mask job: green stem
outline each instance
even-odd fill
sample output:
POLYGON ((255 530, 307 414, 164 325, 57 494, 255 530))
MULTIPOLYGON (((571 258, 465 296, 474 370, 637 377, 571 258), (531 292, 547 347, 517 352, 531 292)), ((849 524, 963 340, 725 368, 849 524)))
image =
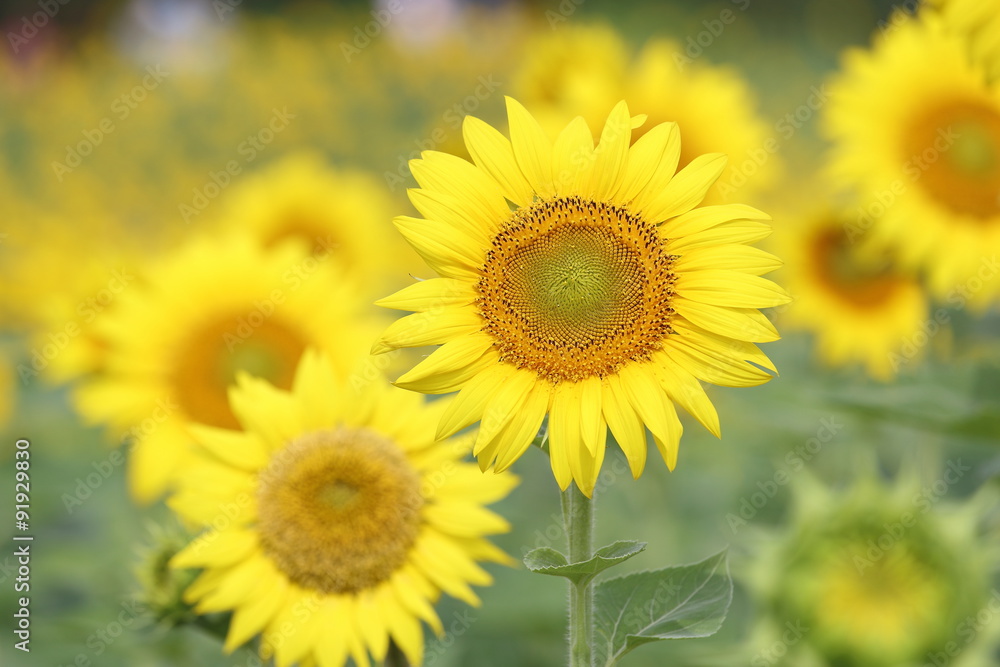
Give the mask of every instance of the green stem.
POLYGON ((384 667, 409 667, 409 664, 405 656, 400 648, 394 642, 390 640, 388 651, 384 663, 384 667))
MULTIPOLYGON (((592 578, 586 578, 577 583, 570 583, 569 640, 570 667, 592 667, 593 621, 593 595, 592 578)), ((592 500, 583 495, 575 484, 571 483, 570 487, 562 493, 562 507, 564 524, 569 547, 569 563, 584 562, 593 557, 593 533, 594 521, 592 500)))

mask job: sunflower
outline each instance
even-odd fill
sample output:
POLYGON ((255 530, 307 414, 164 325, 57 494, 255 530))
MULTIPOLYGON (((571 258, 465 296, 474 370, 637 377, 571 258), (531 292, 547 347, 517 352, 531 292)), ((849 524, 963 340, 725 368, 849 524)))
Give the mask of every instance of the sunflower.
POLYGON ((546 130, 557 134, 575 115, 582 115, 590 127, 598 126, 604 119, 607 109, 622 97, 622 82, 627 75, 630 57, 625 42, 615 30, 604 24, 569 23, 554 30, 538 31, 529 38, 522 52, 531 56, 521 59, 511 76, 511 91, 515 97, 533 108, 535 117, 546 130))
POLYGON ((676 465, 681 426, 673 403, 679 403, 718 436, 718 416, 698 380, 729 386, 750 386, 768 382, 773 365, 752 342, 776 340, 777 332, 757 309, 787 302, 785 291, 759 276, 780 265, 774 256, 746 245, 768 235, 767 215, 743 205, 697 207, 727 164, 723 154, 700 156, 674 175, 681 149, 677 125, 661 123, 630 146, 633 120, 624 101, 614 106, 595 149, 591 131, 582 118, 570 123, 553 144, 520 102, 507 98, 511 141, 475 117, 465 119, 465 138, 475 165, 446 154, 427 151, 411 168, 422 188, 410 191, 411 201, 426 218, 398 217, 394 224, 440 277, 420 282, 378 302, 386 307, 417 312, 394 322, 373 348, 375 354, 400 347, 442 345, 397 381, 398 386, 428 393, 460 392, 440 421, 438 437, 446 437, 479 420, 481 425, 474 450, 483 469, 505 470, 528 448, 547 415, 552 473, 563 490, 574 480, 590 496, 605 453, 606 426, 622 447, 637 478, 646 459, 646 426, 670 470, 676 465))
POLYGON ((982 620, 985 612, 992 619, 1000 608, 1000 597, 990 588, 998 551, 996 537, 987 537, 982 529, 997 497, 987 490, 959 503, 943 500, 948 488, 968 472, 960 460, 952 460, 932 482, 911 471, 902 472, 892 485, 870 473, 840 491, 833 491, 808 474, 793 483, 793 518, 783 534, 774 529, 760 529, 756 534, 759 550, 745 580, 764 610, 750 645, 758 650, 752 664, 788 664, 816 666, 863 665, 870 667, 922 667, 928 664, 984 667, 995 664, 988 655, 996 645, 997 630, 982 620))
POLYGON ((475 561, 508 563, 510 559, 484 537, 509 530, 508 522, 482 506, 505 497, 517 482, 512 475, 484 478, 474 465, 460 462, 470 443, 467 438, 436 444, 433 432, 446 401, 425 402, 417 395, 374 382, 358 393, 336 375, 324 357, 308 351, 299 365, 291 391, 280 390, 263 381, 242 376, 229 396, 242 430, 233 431, 204 426, 191 429, 209 456, 188 475, 170 504, 184 519, 209 529, 173 558, 172 566, 205 568, 185 595, 199 613, 233 610, 225 650, 230 652, 259 633, 264 656, 274 655, 279 667, 296 663, 329 667, 344 666, 349 656, 357 666, 384 660, 391 640, 413 665, 420 665, 423 648, 421 619, 441 635, 443 627, 432 606, 442 591, 475 606, 480 602, 469 585, 488 585, 492 578, 475 561))
POLYGON ((780 227, 771 240, 777 254, 785 259, 782 282, 795 298, 781 313, 781 323, 788 327, 812 332, 816 336, 818 354, 826 363, 836 366, 860 363, 872 377, 888 381, 902 365, 910 363, 920 350, 908 344, 927 322, 928 307, 920 282, 900 268, 884 253, 851 242, 850 230, 853 219, 831 204, 787 216, 789 223, 780 227))
POLYGON ((929 0, 925 3, 939 11, 947 28, 959 34, 967 41, 972 58, 982 62, 991 81, 995 82, 1000 80, 1000 3, 996 0, 929 0))
POLYGON ((243 370, 288 388, 301 354, 309 345, 329 351, 340 365, 350 363, 369 337, 345 277, 328 254, 306 254, 302 248, 287 244, 266 252, 247 237, 198 238, 165 258, 119 295, 115 309, 97 323, 108 348, 105 372, 82 385, 76 393, 77 410, 90 421, 108 424, 115 436, 133 440, 130 456, 130 484, 134 497, 147 502, 161 493, 190 456, 188 423, 193 421, 220 427, 235 427, 238 423, 225 394, 237 371, 243 370))
MULTIPOLYGON (((774 181, 781 168, 781 159, 768 149, 773 134, 755 112, 756 101, 748 85, 735 70, 688 59, 680 45, 668 40, 651 40, 633 60, 621 37, 607 25, 566 25, 535 38, 525 52, 532 54, 517 67, 510 86, 516 97, 532 108, 542 127, 556 135, 575 115, 582 115, 590 127, 600 127, 608 108, 623 97, 634 108, 642 108, 651 123, 676 122, 681 130, 682 150, 679 166, 684 168, 695 156, 720 151, 733 159, 706 198, 708 203, 734 202, 761 191, 774 181)), ((633 141, 643 134, 641 126, 632 134, 633 141)))
POLYGON ((857 230, 870 234, 879 242, 893 247, 907 267, 921 267, 927 272, 932 290, 939 297, 983 307, 1000 293, 995 254, 1000 246, 1000 89, 986 85, 984 70, 968 58, 964 40, 947 30, 935 14, 923 11, 919 17, 898 21, 897 28, 878 39, 871 51, 852 50, 846 57, 843 70, 831 83, 824 124, 828 135, 835 143, 830 170, 841 185, 858 190, 864 203, 855 212, 857 230))
POLYGON ((396 268, 399 263, 414 264, 419 261, 405 245, 400 242, 389 224, 391 204, 385 185, 367 173, 356 170, 331 168, 314 152, 295 153, 240 181, 228 192, 222 208, 222 226, 246 229, 258 237, 266 248, 284 242, 298 242, 315 252, 329 249, 346 268, 364 278, 363 284, 376 290, 387 282, 391 267, 396 268))
POLYGON ((683 148, 679 164, 682 168, 702 153, 721 152, 730 156, 730 163, 706 198, 706 203, 720 203, 745 199, 759 193, 775 181, 781 170, 781 159, 772 148, 777 141, 773 131, 757 115, 754 95, 744 79, 732 68, 710 65, 698 60, 687 62, 681 45, 668 40, 653 40, 647 43, 632 66, 626 84, 626 98, 633 107, 642 109, 648 114, 650 123, 673 121, 680 127, 683 148))

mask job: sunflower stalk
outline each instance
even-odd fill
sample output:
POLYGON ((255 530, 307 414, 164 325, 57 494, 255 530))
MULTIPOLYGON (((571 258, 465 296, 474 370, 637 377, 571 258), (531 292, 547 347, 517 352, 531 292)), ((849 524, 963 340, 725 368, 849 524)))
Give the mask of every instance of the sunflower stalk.
MULTIPOLYGON (((579 580, 570 580, 569 623, 569 667, 593 667, 592 649, 594 620, 593 607, 593 577, 586 577, 579 580)), ((575 484, 571 484, 561 495, 564 526, 568 543, 570 563, 583 563, 593 558, 594 503, 581 492, 575 484)))

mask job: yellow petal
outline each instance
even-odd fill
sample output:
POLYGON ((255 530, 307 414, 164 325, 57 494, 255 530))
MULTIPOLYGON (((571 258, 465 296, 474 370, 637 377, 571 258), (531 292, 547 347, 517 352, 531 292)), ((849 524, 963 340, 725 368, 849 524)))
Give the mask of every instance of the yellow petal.
POLYGON ((725 169, 728 159, 725 154, 715 153, 697 157, 675 175, 651 203, 641 212, 648 221, 660 222, 687 212, 702 202, 708 191, 725 169))
POLYGON ((617 201, 624 203, 633 202, 632 207, 639 212, 653 200, 674 176, 680 156, 680 136, 677 123, 660 123, 638 139, 629 151, 626 167, 621 186, 615 197, 617 201))
POLYGON ((494 339, 486 334, 478 332, 451 340, 440 347, 393 383, 402 388, 409 388, 412 383, 419 383, 440 375, 451 374, 466 368, 479 360, 487 351, 493 347, 494 339))
POLYGON ((551 143, 539 124, 519 102, 506 96, 507 109, 513 154, 521 171, 535 192, 543 196, 552 194, 552 148, 551 143))
POLYGON ((675 287, 677 294, 690 300, 717 306, 743 308, 759 308, 774 307, 788 302, 792 299, 783 289, 771 281, 763 278, 734 271, 714 270, 684 272, 678 275, 675 287))
POLYGON ((480 119, 466 115, 463 124, 463 135, 470 154, 476 164, 499 184, 506 198, 519 206, 530 204, 533 198, 532 188, 518 166, 509 140, 498 131, 480 119))
POLYGON ((617 376, 609 376, 603 381, 602 392, 602 410, 607 423, 619 446, 626 455, 633 477, 637 479, 641 476, 646 461, 647 451, 645 429, 638 415, 629 402, 617 376))
POLYGON ((592 196, 591 181, 595 163, 593 136, 584 119, 580 115, 571 121, 560 134, 553 147, 553 165, 552 169, 555 193, 560 195, 577 194, 587 197, 592 196))
POLYGON ((436 434, 438 440, 446 438, 480 420, 489 400, 498 386, 516 372, 516 368, 508 364, 497 363, 471 379, 452 401, 442 416, 436 434))
POLYGON ((470 304, 476 300, 478 295, 473 282, 448 278, 434 278, 426 280, 421 280, 375 302, 379 306, 399 310, 415 312, 424 312, 448 306, 462 306, 470 304))
POLYGON ((626 102, 619 101, 609 115, 602 132, 601 138, 595 153, 595 161, 592 180, 592 187, 597 200, 610 200, 620 187, 625 172, 631 139, 632 123, 626 102))

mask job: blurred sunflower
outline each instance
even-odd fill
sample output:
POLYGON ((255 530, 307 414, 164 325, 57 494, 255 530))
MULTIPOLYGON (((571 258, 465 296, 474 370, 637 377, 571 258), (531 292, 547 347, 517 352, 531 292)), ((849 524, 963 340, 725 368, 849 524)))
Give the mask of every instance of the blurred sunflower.
POLYGON ((468 450, 468 442, 435 443, 434 431, 445 401, 425 404, 421 397, 375 382, 359 393, 336 376, 324 357, 308 351, 302 358, 290 393, 243 375, 229 395, 242 430, 235 432, 206 426, 191 429, 210 456, 189 471, 171 505, 183 518, 209 529, 173 558, 172 566, 205 568, 185 594, 200 613, 234 610, 224 650, 230 652, 255 635, 262 634, 262 653, 284 666, 296 663, 333 667, 384 660, 391 641, 403 651, 411 664, 420 665, 423 649, 421 619, 442 635, 443 628, 432 606, 442 591, 473 605, 480 604, 470 585, 490 585, 491 577, 475 561, 511 562, 484 537, 509 530, 508 522, 482 506, 505 497, 518 481, 511 474, 484 478, 475 466, 459 461, 468 450), (223 528, 218 528, 221 508, 234 507, 223 528))
POLYGON ((960 298, 982 308, 1000 293, 995 254, 1000 247, 1000 90, 987 85, 982 66, 969 60, 963 39, 947 31, 935 14, 925 12, 918 18, 901 19, 895 29, 878 38, 871 51, 853 50, 845 58, 843 71, 831 83, 825 118, 826 132, 835 143, 830 170, 842 185, 856 188, 866 204, 857 211, 857 227, 882 243, 893 246, 906 266, 922 266, 936 295, 951 300, 960 298))
POLYGON ((834 492, 809 475, 794 483, 794 515, 785 535, 761 531, 754 569, 747 580, 766 612, 751 644, 758 650, 755 661, 823 667, 862 665, 869 667, 922 667, 927 664, 983 667, 994 664, 989 656, 997 637, 996 626, 980 622, 984 610, 992 616, 1000 611, 1000 599, 990 586, 999 553, 996 537, 985 537, 980 527, 996 501, 995 494, 986 491, 957 505, 941 500, 949 487, 968 472, 960 461, 951 461, 936 481, 924 485, 915 473, 904 473, 892 486, 871 474, 844 491, 834 492))
POLYGON ((222 427, 235 427, 238 423, 225 393, 238 371, 246 371, 287 389, 302 352, 311 345, 329 351, 342 369, 372 337, 357 306, 355 291, 328 253, 310 254, 290 243, 265 252, 248 237, 199 237, 153 266, 143 277, 144 284, 122 293, 114 311, 98 323, 109 348, 106 373, 81 385, 74 398, 79 412, 90 421, 107 423, 117 435, 135 440, 130 455, 130 482, 132 494, 141 501, 150 501, 163 492, 191 454, 187 424, 192 421, 222 427))
POLYGON ((829 205, 810 212, 784 216, 789 223, 779 227, 770 240, 776 253, 786 261, 782 270, 782 282, 795 299, 780 313, 780 320, 786 327, 810 331, 816 336, 818 354, 824 362, 834 366, 860 363, 871 376, 884 381, 892 378, 901 364, 903 343, 920 330, 928 315, 928 306, 921 286, 918 281, 894 265, 884 252, 873 251, 852 242, 848 231, 853 220, 829 205))
POLYGON ((314 252, 330 251, 348 270, 357 274, 361 285, 376 291, 390 280, 390 275, 398 273, 399 265, 414 265, 420 260, 394 235, 390 222, 391 199, 384 184, 365 172, 351 169, 335 169, 326 165, 318 154, 305 152, 290 155, 260 171, 247 176, 226 193, 221 217, 224 226, 250 230, 267 247, 288 241, 301 243, 314 252))
POLYGON ((683 47, 669 40, 651 40, 643 49, 629 71, 625 96, 632 108, 641 108, 648 114, 650 123, 673 121, 681 128, 682 151, 679 166, 684 167, 697 156, 712 152, 724 153, 730 156, 730 162, 706 197, 706 203, 719 203, 750 198, 774 182, 781 171, 781 158, 767 148, 769 140, 776 141, 769 127, 756 114, 756 100, 745 80, 732 68, 708 65, 699 60, 684 64, 683 47))
POLYGON ((607 426, 625 452, 634 476, 639 477, 645 464, 647 427, 670 470, 676 465, 681 428, 673 402, 680 404, 718 436, 718 416, 698 380, 729 386, 751 386, 767 382, 772 376, 749 362, 774 370, 770 360, 751 342, 777 340, 777 331, 757 309, 787 302, 785 291, 759 276, 780 266, 777 258, 748 245, 770 233, 766 214, 742 205, 697 207, 726 165, 725 155, 700 155, 675 176, 681 145, 676 124, 660 124, 631 145, 632 118, 624 101, 614 106, 595 149, 591 131, 581 117, 569 124, 553 145, 536 120, 517 101, 507 98, 511 140, 476 118, 466 118, 465 138, 476 164, 431 151, 411 164, 420 188, 410 192, 412 203, 426 218, 399 217, 394 221, 403 235, 441 277, 420 282, 378 302, 381 306, 417 312, 395 322, 375 345, 372 352, 437 344, 443 345, 397 381, 398 386, 428 393, 461 392, 440 422, 438 436, 444 438, 477 421, 482 421, 474 451, 483 467, 504 471, 528 448, 548 414, 549 452, 554 476, 563 490, 573 481, 590 496, 604 457, 607 426))
POLYGON ((575 116, 582 115, 589 127, 599 127, 604 120, 607 109, 622 97, 622 83, 628 71, 630 57, 625 43, 615 30, 604 24, 571 23, 554 30, 538 31, 529 38, 522 52, 529 55, 518 62, 511 76, 511 94, 533 109, 533 114, 547 132, 556 134, 575 116))
MULTIPOLYGON (((754 195, 773 182, 780 169, 780 158, 763 148, 770 137, 767 126, 755 114, 756 102, 747 83, 733 69, 689 61, 680 45, 668 40, 650 40, 633 62, 619 33, 604 25, 566 25, 535 37, 512 78, 512 95, 530 107, 544 129, 555 135, 574 117, 581 114, 589 127, 600 127, 607 109, 624 96, 632 108, 641 108, 649 116, 650 126, 664 122, 676 122, 681 129, 682 151, 679 166, 684 167, 695 157, 712 152, 726 153, 732 159, 715 186, 709 190, 706 203, 722 203, 754 195), (757 150, 764 155, 755 159, 757 150)), ((633 141, 643 134, 642 126, 633 133, 633 141)))
MULTIPOLYGON (((932 7, 940 12, 946 27, 964 37, 970 47, 972 59, 983 63, 991 83, 1000 80, 1000 0, 925 0, 925 7, 932 7)), ((930 11, 925 8, 920 11, 930 11)))

